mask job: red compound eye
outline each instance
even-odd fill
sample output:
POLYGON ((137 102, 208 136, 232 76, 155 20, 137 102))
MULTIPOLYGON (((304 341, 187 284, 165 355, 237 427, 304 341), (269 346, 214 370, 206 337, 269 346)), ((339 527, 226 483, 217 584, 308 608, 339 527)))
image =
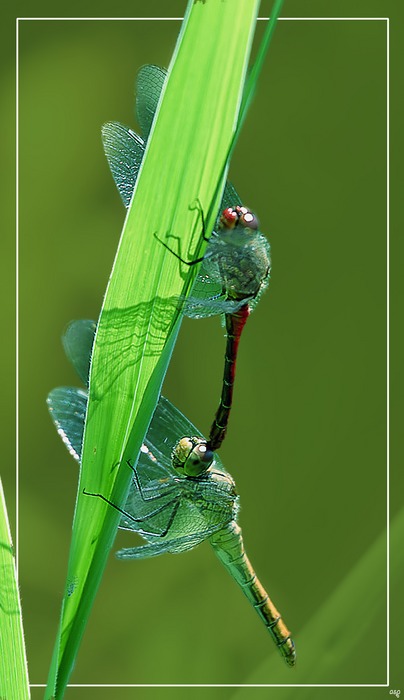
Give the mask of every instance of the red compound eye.
POLYGON ((227 228, 234 228, 238 221, 239 215, 235 208, 228 207, 222 212, 221 217, 221 224, 227 228))

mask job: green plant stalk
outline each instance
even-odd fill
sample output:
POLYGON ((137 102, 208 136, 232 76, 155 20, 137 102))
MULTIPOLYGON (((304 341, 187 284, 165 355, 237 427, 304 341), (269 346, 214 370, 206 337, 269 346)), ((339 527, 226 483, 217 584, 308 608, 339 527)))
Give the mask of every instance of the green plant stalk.
POLYGON ((16 572, 15 561, 3 487, 0 478, 0 580, 1 584, 0 593, 0 698, 10 700, 28 700, 30 695, 27 664, 23 632, 22 617, 16 572))
MULTIPOLYGON (((263 38, 259 46, 256 58, 252 67, 248 74, 243 92, 237 123, 226 159, 223 165, 223 173, 227 171, 228 165, 235 147, 250 105, 254 96, 259 76, 262 69, 265 57, 271 43, 276 25, 282 9, 283 4, 283 0, 275 0, 268 23, 265 30, 263 38)), ((222 182, 218 181, 218 190, 222 182)))
POLYGON ((271 43, 277 22, 281 12, 283 4, 283 0, 275 0, 272 8, 270 17, 265 30, 264 36, 260 44, 256 58, 246 81, 245 90, 244 89, 234 140, 235 144, 243 124, 254 94, 259 75, 262 69, 265 57, 271 43))
POLYGON ((191 249, 194 259, 203 255, 204 243, 201 238, 201 218, 195 203, 198 198, 203 209, 209 212, 206 229, 212 229, 224 182, 223 165, 226 161, 236 126, 246 70, 258 8, 258 0, 234 0, 230 3, 211 0, 189 4, 150 137, 118 249, 99 321, 91 365, 89 401, 66 587, 59 630, 49 674, 45 698, 62 698, 75 660, 80 642, 119 522, 119 513, 105 504, 101 499, 84 496, 83 489, 102 494, 118 505, 125 503, 132 473, 124 462, 138 453, 153 413, 179 328, 181 311, 173 300, 188 293, 197 270, 183 265, 158 241, 174 231, 180 240, 183 256, 191 249))

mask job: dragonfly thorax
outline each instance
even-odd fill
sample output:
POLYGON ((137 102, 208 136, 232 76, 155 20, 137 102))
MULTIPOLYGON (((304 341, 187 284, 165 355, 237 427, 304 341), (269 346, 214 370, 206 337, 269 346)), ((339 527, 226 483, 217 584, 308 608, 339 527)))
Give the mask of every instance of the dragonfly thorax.
POLYGON ((270 248, 267 240, 260 231, 257 217, 245 207, 239 206, 225 208, 221 214, 220 223, 215 236, 211 237, 204 263, 205 274, 211 279, 222 285, 223 294, 230 300, 244 300, 248 303, 252 302, 251 309, 255 306, 256 301, 268 284, 270 271, 270 248))
POLYGON ((206 440, 196 437, 182 437, 176 444, 173 449, 171 457, 173 467, 186 476, 197 477, 207 471, 212 463, 214 456, 212 451, 208 449, 206 440))

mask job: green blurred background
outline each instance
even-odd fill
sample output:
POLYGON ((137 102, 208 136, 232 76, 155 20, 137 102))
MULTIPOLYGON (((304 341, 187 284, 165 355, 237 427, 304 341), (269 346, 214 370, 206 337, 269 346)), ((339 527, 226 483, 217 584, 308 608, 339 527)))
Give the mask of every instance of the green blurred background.
MULTIPOLYGON (((374 623, 347 654, 336 643, 319 650, 314 666, 308 626, 313 619, 321 620, 323 607, 384 530, 386 516, 386 23, 382 21, 282 21, 278 25, 257 93, 232 160, 230 176, 242 198, 257 214, 272 246, 273 270, 270 287, 251 318, 241 345, 234 406, 227 439, 221 451, 222 460, 236 481, 242 504, 240 520, 249 557, 294 634, 300 662, 294 672, 284 669, 262 624, 206 543, 190 553, 130 564, 110 558, 72 678, 73 683, 235 683, 386 683, 385 582, 385 546, 381 542, 376 579, 358 578, 360 598, 377 588, 381 602, 372 614, 374 623)), ((178 21, 25 21, 20 22, 20 575, 31 683, 45 682, 56 631, 65 576, 78 469, 65 450, 47 414, 44 397, 53 386, 79 383, 62 352, 59 335, 72 318, 97 318, 125 215, 101 148, 100 127, 111 118, 137 128, 133 112, 133 84, 138 67, 147 62, 168 65, 180 26, 178 21)), ((184 321, 163 392, 206 434, 218 402, 225 339, 218 319, 184 321)), ((117 6, 116 15, 168 14, 166 2, 117 6)), ((358 15, 379 15, 378 3, 357 3, 358 15)), ((306 16, 324 16, 324 2, 307 2, 306 16)), ((286 2, 284 16, 302 16, 301 2, 286 2)), ((115 548, 133 545, 133 536, 120 532, 115 548)), ((2 83, 5 97, 12 95, 12 70, 2 83)), ((349 611, 345 624, 361 628, 362 621, 349 611)), ((232 697, 234 690, 210 690, 210 697, 232 697)), ((170 15, 183 14, 185 2, 171 3, 170 15)), ((72 697, 91 697, 92 690, 70 691, 72 697)), ((344 618, 344 607, 334 607, 335 623, 344 618)), ((97 692, 97 697, 115 697, 107 690, 97 692)))

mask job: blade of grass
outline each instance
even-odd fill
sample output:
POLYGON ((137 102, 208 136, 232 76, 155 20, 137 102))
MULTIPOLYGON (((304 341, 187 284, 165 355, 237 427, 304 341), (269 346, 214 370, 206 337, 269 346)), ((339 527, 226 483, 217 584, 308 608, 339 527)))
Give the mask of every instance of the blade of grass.
POLYGON ((206 3, 189 3, 186 15, 151 133, 122 235, 99 321, 91 365, 89 401, 66 587, 59 631, 48 680, 46 698, 61 698, 70 675, 93 601, 119 521, 119 513, 97 498, 84 497, 83 489, 102 494, 118 505, 124 503, 132 474, 124 462, 138 453, 157 401, 179 327, 180 317, 175 298, 188 292, 197 268, 188 269, 159 242, 171 233, 170 243, 180 243, 182 256, 200 257, 203 253, 200 214, 194 203, 198 197, 203 209, 209 211, 207 230, 212 228, 221 193, 217 186, 236 126, 242 90, 258 7, 258 0, 235 0, 231 3, 210 0, 206 3))
POLYGON ((23 633, 22 618, 12 541, 2 483, 0 478, 0 580, 1 584, 0 593, 0 698, 17 698, 23 700, 28 700, 30 696, 27 663, 23 633))
POLYGON ((272 40, 276 25, 282 9, 283 4, 283 0, 275 0, 271 12, 270 18, 267 24, 264 36, 259 46, 258 52, 251 70, 248 76, 243 94, 236 131, 235 132, 232 147, 233 147, 237 139, 243 124, 254 94, 260 73, 262 69, 264 60, 272 40))
MULTIPOLYGON (((256 58, 246 80, 236 126, 230 146, 224 162, 221 175, 226 173, 228 165, 242 128, 244 121, 253 98, 258 81, 263 65, 266 54, 270 46, 275 28, 283 5, 283 0, 275 0, 271 12, 270 18, 267 24, 263 38, 259 46, 256 58)), ((219 192, 221 185, 221 177, 219 177, 217 187, 219 192)), ((213 209, 214 213, 218 209, 213 209)), ((213 202, 216 203, 216 197, 213 202)))

